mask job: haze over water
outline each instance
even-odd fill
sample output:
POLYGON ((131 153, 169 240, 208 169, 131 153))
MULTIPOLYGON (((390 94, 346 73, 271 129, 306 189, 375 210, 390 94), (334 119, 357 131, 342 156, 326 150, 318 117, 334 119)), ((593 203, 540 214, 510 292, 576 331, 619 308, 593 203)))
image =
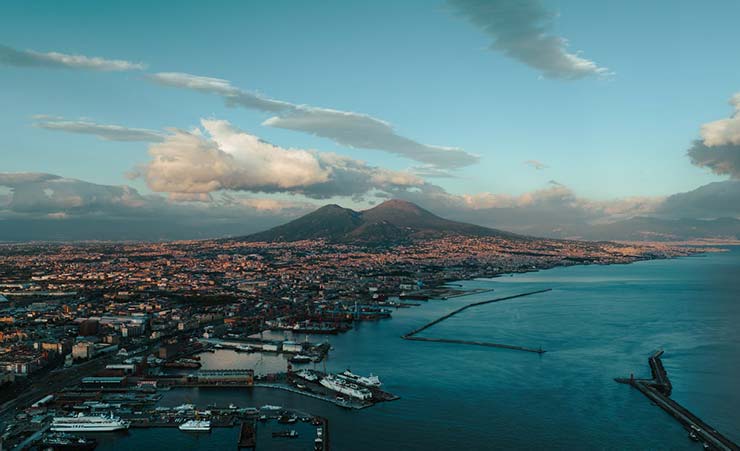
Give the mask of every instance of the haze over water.
MULTIPOLYGON (((397 310, 392 320, 360 324, 346 334, 329 337, 334 347, 326 367, 333 372, 350 367, 355 373, 380 375, 386 389, 401 396, 401 400, 351 412, 320 401, 266 389, 172 389, 162 401, 163 406, 192 401, 202 408, 211 403, 251 406, 275 404, 329 417, 331 441, 334 450, 419 450, 456 448, 473 450, 518 448, 619 449, 699 449, 677 422, 635 390, 612 380, 619 376, 650 376, 646 358, 656 349, 665 349, 664 363, 673 384, 672 397, 734 441, 740 440, 740 419, 736 414, 740 393, 736 389, 740 374, 740 331, 735 323, 740 316, 740 247, 729 252, 616 266, 579 266, 463 283, 464 287, 493 288, 492 292, 424 303, 419 307, 397 310), (470 309, 424 331, 422 336, 484 340, 546 349, 545 355, 460 345, 404 341, 399 336, 451 310, 468 303, 544 288, 554 288, 551 292, 470 309)), ((102 437, 100 449, 133 450, 176 446, 180 450, 234 448, 238 429, 215 429, 211 435, 195 437, 172 429, 131 430, 124 438, 102 437)), ((278 357, 255 362, 255 356, 226 352, 209 356, 207 367, 253 367, 260 364, 266 372, 284 369, 278 357)), ((301 449, 301 442, 277 441, 263 434, 258 439, 259 449, 301 449)))

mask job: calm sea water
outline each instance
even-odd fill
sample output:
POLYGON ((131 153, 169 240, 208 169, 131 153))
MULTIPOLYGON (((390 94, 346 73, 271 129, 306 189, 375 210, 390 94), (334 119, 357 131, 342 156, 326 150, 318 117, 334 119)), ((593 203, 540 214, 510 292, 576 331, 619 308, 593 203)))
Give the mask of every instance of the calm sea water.
MULTIPOLYGON (((181 389, 169 391, 161 403, 169 406, 191 401, 199 405, 235 403, 240 406, 280 405, 329 417, 333 450, 528 449, 698 449, 678 423, 635 390, 612 381, 617 376, 648 376, 647 356, 657 348, 665 349, 664 363, 674 386, 672 397, 731 438, 740 442, 740 327, 740 247, 729 252, 627 265, 570 267, 494 279, 462 282, 465 287, 494 288, 494 292, 424 303, 419 307, 396 311, 392 320, 362 324, 345 334, 329 338, 334 347, 326 366, 331 372, 350 368, 359 374, 379 374, 386 388, 403 399, 359 411, 348 411, 321 401, 267 389, 181 389), (423 332, 424 336, 485 340, 545 349, 546 355, 450 344, 404 341, 399 336, 463 304, 543 288, 554 288, 551 292, 470 309, 423 332)), ((181 450, 234 448, 239 429, 217 429, 207 436, 195 436, 174 430, 131 430, 126 435, 102 437, 101 450, 177 449, 181 450)), ((254 367, 260 372, 284 371, 285 361, 280 357, 260 357, 226 351, 204 356, 206 367, 254 367)), ((309 425, 298 441, 272 439, 267 428, 260 430, 257 447, 264 450, 310 449, 313 432, 309 425)))

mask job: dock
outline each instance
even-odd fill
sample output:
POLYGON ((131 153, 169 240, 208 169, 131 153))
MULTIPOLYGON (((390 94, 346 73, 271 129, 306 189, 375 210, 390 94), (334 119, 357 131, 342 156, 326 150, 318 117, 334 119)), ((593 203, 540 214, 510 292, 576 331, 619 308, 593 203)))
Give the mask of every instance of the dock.
POLYGON ((256 450, 256 425, 254 421, 246 421, 241 423, 238 442, 237 443, 237 450, 256 450))
POLYGON ((433 338, 419 337, 415 335, 457 314, 470 308, 489 304, 552 291, 551 287, 546 289, 534 291, 477 302, 465 305, 446 314, 400 337, 406 340, 432 342, 460 344, 490 347, 500 348, 542 354, 546 352, 540 348, 536 349, 520 346, 480 341, 438 338, 433 338))
POLYGON ((708 449, 724 451, 740 451, 740 447, 725 436, 706 423, 687 409, 669 397, 672 391, 672 386, 661 360, 664 350, 659 350, 652 354, 648 360, 652 375, 652 379, 645 379, 635 378, 633 374, 628 378, 615 378, 616 382, 630 385, 638 390, 655 404, 677 420, 689 433, 693 433, 697 439, 702 441, 708 449))

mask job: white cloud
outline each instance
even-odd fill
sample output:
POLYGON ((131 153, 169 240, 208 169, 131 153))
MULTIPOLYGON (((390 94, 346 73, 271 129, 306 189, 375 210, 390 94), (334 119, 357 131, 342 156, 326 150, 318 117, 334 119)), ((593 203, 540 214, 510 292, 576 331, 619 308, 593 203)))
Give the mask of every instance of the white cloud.
POLYGON ((150 188, 157 192, 202 194, 223 190, 259 192, 283 192, 323 198, 339 195, 346 196, 362 195, 374 189, 386 189, 390 187, 407 187, 422 184, 423 180, 409 173, 390 170, 369 166, 363 162, 331 153, 300 149, 285 149, 263 141, 255 136, 239 130, 226 121, 218 120, 201 120, 202 129, 189 132, 175 129, 163 142, 150 145, 151 161, 139 169, 150 188))
POLYGON ((82 55, 68 54, 57 52, 48 52, 44 53, 31 50, 18 50, 8 46, 0 45, 0 64, 21 67, 71 68, 72 69, 83 69, 99 71, 123 71, 142 70, 147 67, 142 63, 136 63, 124 60, 112 59, 107 59, 99 57, 90 57, 82 55))
POLYGON ((236 88, 227 80, 181 73, 156 73, 147 77, 159 84, 213 94, 221 96, 228 105, 254 109, 276 115, 264 121, 262 125, 304 132, 329 139, 347 147, 381 150, 440 168, 457 168, 466 166, 479 162, 479 157, 458 148, 422 144, 398 134, 390 123, 365 114, 301 105, 273 99, 236 88))
POLYGON ((119 125, 99 124, 94 122, 83 120, 68 120, 63 118, 42 115, 34 117, 38 120, 34 125, 37 127, 54 131, 62 131, 72 133, 93 135, 108 141, 132 141, 155 142, 161 141, 164 137, 164 133, 154 130, 124 127, 119 125))
POLYGON ((731 97, 730 103, 735 110, 729 118, 715 121, 702 125, 701 130, 702 139, 694 142, 687 152, 693 164, 700 167, 706 167, 716 174, 721 175, 727 175, 735 179, 740 179, 740 92, 731 97))
POLYGON ((537 170, 541 170, 549 167, 545 164, 537 160, 528 160, 523 163, 537 170))
POLYGON ((729 103, 734 107, 734 114, 729 118, 710 122, 701 126, 701 135, 703 139, 703 143, 707 146, 711 147, 731 144, 732 145, 740 145, 740 93, 736 93, 731 99, 729 103))
POLYGON ((608 70, 577 54, 568 52, 568 41, 564 38, 549 34, 554 15, 546 10, 539 0, 448 0, 449 4, 463 17, 490 36, 493 40, 490 49, 504 54, 540 71, 546 78, 575 79, 591 76, 603 76, 608 74, 608 70))

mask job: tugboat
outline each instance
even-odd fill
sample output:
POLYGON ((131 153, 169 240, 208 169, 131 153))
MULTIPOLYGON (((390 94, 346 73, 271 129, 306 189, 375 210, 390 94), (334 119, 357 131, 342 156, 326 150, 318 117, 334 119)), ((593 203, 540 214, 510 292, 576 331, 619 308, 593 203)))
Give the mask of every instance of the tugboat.
POLYGON ((40 441, 40 447, 45 450, 64 451, 89 451, 94 449, 97 445, 97 441, 91 438, 79 437, 70 434, 60 433, 53 433, 48 435, 40 441))
POLYGON ((284 438, 296 438, 298 437, 298 433, 294 430, 289 430, 291 431, 282 431, 274 432, 272 433, 272 437, 277 438, 279 437, 284 438))

